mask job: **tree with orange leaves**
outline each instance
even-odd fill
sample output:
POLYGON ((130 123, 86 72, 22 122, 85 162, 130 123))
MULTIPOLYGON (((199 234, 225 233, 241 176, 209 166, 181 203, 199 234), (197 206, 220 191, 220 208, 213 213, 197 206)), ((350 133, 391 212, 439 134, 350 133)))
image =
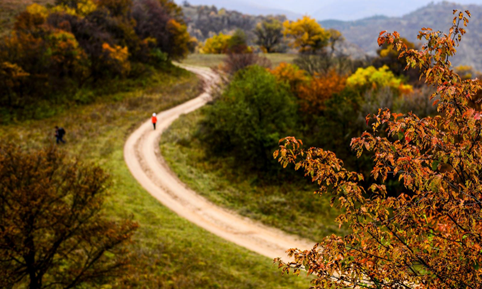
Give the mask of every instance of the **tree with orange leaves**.
POLYGON ((322 75, 316 72, 315 74, 309 83, 300 86, 299 90, 297 95, 300 101, 300 108, 303 112, 311 114, 318 114, 325 109, 325 101, 329 99, 333 94, 341 92, 346 87, 346 77, 338 74, 332 70, 326 75, 322 75))
POLYGON ((290 136, 284 139, 279 149, 274 155, 284 167, 293 163, 296 169, 302 169, 320 186, 316 193, 333 195, 333 204, 343 212, 337 219, 340 225, 345 224, 351 228, 351 232, 345 236, 328 236, 310 250, 291 249, 290 254, 295 260, 288 263, 278 262, 284 271, 294 270, 297 274, 302 269, 316 277, 312 282, 316 288, 482 288, 482 188, 481 184, 482 158, 482 118, 480 113, 469 106, 469 102, 481 87, 477 80, 464 80, 452 70, 449 58, 453 56, 464 34, 470 13, 466 11, 458 13, 448 34, 423 27, 417 38, 427 41, 420 50, 408 49, 397 32, 391 33, 381 32, 378 41, 379 46, 387 43, 393 46, 407 62, 407 67, 419 68, 427 84, 438 88, 431 98, 438 97, 437 107, 438 116, 420 118, 411 113, 404 115, 381 109, 376 114, 367 116, 366 121, 371 124, 371 131, 351 140, 352 149, 360 156, 366 151, 373 153, 372 181, 365 181, 363 175, 358 172, 345 169, 342 161, 331 152, 318 148, 302 149, 302 141, 290 136), (403 185, 404 191, 397 196, 388 196, 386 187, 388 178, 396 179, 403 185))
POLYGON ((282 62, 279 66, 274 69, 269 69, 270 72, 276 77, 277 81, 281 82, 286 83, 290 86, 290 88, 293 93, 297 93, 301 85, 305 84, 310 80, 310 76, 305 71, 301 69, 297 66, 293 64, 282 62))

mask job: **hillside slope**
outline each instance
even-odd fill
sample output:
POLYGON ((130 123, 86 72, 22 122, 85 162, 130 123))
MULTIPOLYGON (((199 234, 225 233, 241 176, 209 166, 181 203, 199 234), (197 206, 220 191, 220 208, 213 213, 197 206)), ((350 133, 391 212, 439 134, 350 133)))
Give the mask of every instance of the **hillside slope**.
POLYGON ((422 27, 429 27, 435 30, 448 31, 453 19, 452 9, 464 10, 468 10, 473 14, 467 29, 467 35, 463 38, 456 57, 451 61, 455 66, 462 65, 469 65, 482 72, 482 58, 478 56, 482 53, 482 6, 476 5, 463 5, 446 2, 430 4, 402 17, 391 17, 377 16, 354 21, 347 21, 327 20, 319 22, 323 27, 330 28, 334 28, 342 32, 347 41, 354 43, 359 46, 367 53, 374 55, 378 47, 376 41, 380 31, 398 31, 402 36, 415 43, 419 43, 416 37, 422 27))

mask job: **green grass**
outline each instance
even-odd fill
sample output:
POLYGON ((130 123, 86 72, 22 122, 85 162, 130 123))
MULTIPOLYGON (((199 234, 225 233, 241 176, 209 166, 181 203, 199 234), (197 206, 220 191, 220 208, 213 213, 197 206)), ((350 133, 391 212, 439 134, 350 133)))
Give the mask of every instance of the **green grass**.
MULTIPOLYGON (((190 54, 186 59, 182 61, 183 64, 209 67, 213 67, 217 66, 222 63, 226 55, 220 54, 201 54, 198 53, 194 54, 190 54)), ((297 54, 272 53, 274 54, 261 54, 268 58, 272 63, 272 67, 276 67, 282 62, 292 63, 292 61, 296 58, 297 54)))
POLYGON ((113 218, 131 216, 141 225, 129 249, 132 254, 132 267, 125 277, 111 287, 132 288, 306 288, 310 285, 306 277, 282 276, 271 260, 225 241, 179 217, 163 206, 143 189, 131 175, 123 160, 123 148, 125 140, 134 129, 149 117, 153 112, 163 110, 190 99, 199 94, 199 80, 191 74, 179 69, 173 69, 168 73, 157 73, 145 81, 145 88, 139 87, 135 90, 103 96, 99 98, 92 104, 70 108, 52 117, 41 120, 32 120, 0 126, 0 138, 3 142, 10 141, 26 147, 40 147, 54 143, 53 133, 55 124, 63 127, 67 130, 66 138, 67 144, 59 147, 86 161, 99 164, 111 174, 113 185, 107 207, 106 213, 113 218))
POLYGON ((338 213, 330 204, 329 196, 314 196, 313 193, 316 187, 307 180, 295 174, 289 175, 290 180, 284 180, 280 178, 278 182, 267 181, 254 172, 248 172, 244 169, 231 158, 213 156, 206 153, 201 142, 196 136, 201 133, 198 124, 204 117, 203 112, 207 107, 197 111, 180 117, 163 135, 161 139, 161 151, 172 170, 177 174, 179 178, 193 189, 217 204, 234 210, 241 214, 250 218, 259 220, 267 225, 276 227, 288 232, 318 241, 326 235, 343 232, 334 221, 338 213))

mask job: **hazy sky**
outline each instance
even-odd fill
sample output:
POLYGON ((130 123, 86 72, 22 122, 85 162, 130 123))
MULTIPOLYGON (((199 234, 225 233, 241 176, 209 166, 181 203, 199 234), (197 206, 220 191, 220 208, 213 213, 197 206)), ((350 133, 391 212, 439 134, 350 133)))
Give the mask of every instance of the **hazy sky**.
MULTIPOLYGON (((188 2, 194 5, 204 4, 209 5, 215 5, 220 8, 223 6, 228 9, 244 10, 243 12, 255 11, 257 8, 262 12, 271 10, 275 13, 279 12, 283 10, 303 15, 306 14, 321 20, 327 19, 354 20, 375 15, 401 16, 415 10, 432 2, 438 3, 442 1, 422 0, 316 0, 226 0, 188 0, 188 2)), ((482 5, 482 0, 459 0, 455 1, 448 1, 463 4, 477 4, 482 5)), ((174 0, 180 4, 183 0, 174 0)))

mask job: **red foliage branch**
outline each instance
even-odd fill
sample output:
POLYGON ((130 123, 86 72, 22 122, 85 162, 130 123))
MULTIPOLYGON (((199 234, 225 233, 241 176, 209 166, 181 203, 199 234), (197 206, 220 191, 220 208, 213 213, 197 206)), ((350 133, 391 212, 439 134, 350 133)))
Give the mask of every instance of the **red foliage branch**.
POLYGON ((482 124, 480 113, 472 108, 470 102, 481 87, 477 80, 464 80, 452 70, 449 58, 454 55, 465 31, 462 27, 468 25, 470 13, 466 11, 457 14, 448 34, 423 27, 417 38, 427 40, 421 51, 408 49, 397 33, 380 33, 378 44, 390 43, 406 59, 407 67, 419 68, 426 83, 437 88, 431 99, 437 96, 441 99, 437 104, 438 116, 421 118, 413 114, 403 115, 380 109, 377 114, 367 116, 367 123, 371 123, 371 130, 352 140, 351 145, 359 157, 365 151, 374 152, 374 166, 371 173, 375 182, 368 186, 362 184, 362 174, 345 170, 343 164, 333 153, 316 148, 302 149, 302 142, 292 137, 285 138, 279 149, 274 155, 282 165, 295 164, 295 169, 303 169, 307 175, 320 185, 318 194, 333 194, 332 204, 340 208, 343 213, 336 220, 341 224, 347 224, 351 229, 351 233, 345 236, 328 236, 311 250, 303 251, 294 248, 289 251, 296 261, 289 263, 278 262, 286 273, 293 269, 297 274, 303 268, 317 277, 312 281, 316 288, 339 288, 349 286, 364 286, 371 288, 482 288, 482 188, 480 184, 482 168, 482 148, 481 141, 482 124), (399 178, 407 191, 396 197, 388 196, 385 183, 389 175, 399 178))

